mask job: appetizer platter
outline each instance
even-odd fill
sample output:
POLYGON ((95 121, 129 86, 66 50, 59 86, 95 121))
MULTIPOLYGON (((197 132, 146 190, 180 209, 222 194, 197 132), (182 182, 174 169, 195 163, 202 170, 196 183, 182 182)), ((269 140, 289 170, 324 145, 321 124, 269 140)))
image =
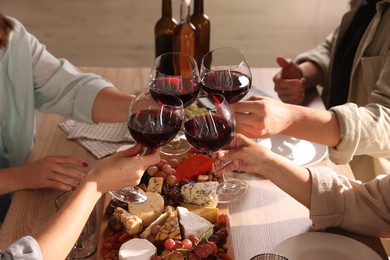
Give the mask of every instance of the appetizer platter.
POLYGON ((115 199, 110 194, 106 194, 102 213, 97 258, 106 260, 117 259, 150 259, 154 260, 163 259, 173 260, 178 259, 233 259, 233 252, 231 238, 229 234, 229 220, 226 204, 218 204, 216 190, 219 183, 213 172, 213 164, 211 158, 203 154, 197 154, 192 151, 178 157, 163 157, 159 163, 148 168, 139 185, 146 193, 149 199, 145 202, 138 204, 128 204, 115 199))

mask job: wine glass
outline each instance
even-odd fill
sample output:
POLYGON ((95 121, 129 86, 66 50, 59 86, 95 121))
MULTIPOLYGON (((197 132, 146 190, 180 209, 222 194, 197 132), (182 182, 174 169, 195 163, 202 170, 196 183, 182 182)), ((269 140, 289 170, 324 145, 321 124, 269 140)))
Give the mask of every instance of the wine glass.
MULTIPOLYGON (((164 145, 172 140, 178 133, 183 123, 184 112, 183 108, 183 104, 181 100, 175 96, 163 91, 156 93, 150 92, 148 88, 144 88, 137 96, 130 105, 128 111, 128 129, 134 140, 142 145, 142 149, 139 155, 144 155, 150 153, 151 149, 157 148, 164 145)), ((128 187, 123 189, 115 191, 109 191, 113 196, 122 201, 129 203, 143 203, 147 198, 146 194, 139 187, 128 187)))
MULTIPOLYGON (((200 152, 207 153, 214 152, 224 148, 229 144, 235 134, 236 125, 233 112, 232 112, 226 99, 220 94, 212 94, 203 95, 199 96, 192 104, 193 109, 189 115, 187 112, 184 126, 184 130, 186 137, 190 144, 200 152)), ((223 181, 218 187, 216 191, 219 203, 227 203, 235 201, 243 194, 245 193, 248 187, 247 183, 239 180, 227 180, 223 174, 223 181)))
MULTIPOLYGON (((166 91, 170 95, 174 95, 182 100, 184 108, 188 107, 198 95, 200 88, 200 79, 196 61, 190 56, 186 54, 177 52, 170 52, 161 55, 155 59, 150 74, 150 79, 149 90, 153 93, 161 95, 162 91, 166 91)), ((176 137, 162 148, 162 153, 169 155, 178 155, 187 152, 191 147, 185 139, 185 136, 181 130, 176 137)))
MULTIPOLYGON (((96 235, 97 217, 97 210, 95 205, 92 211, 79 236, 76 242, 71 250, 68 255, 66 259, 84 259, 94 254, 97 248, 97 245, 94 236, 96 235)), ((62 206, 63 207, 68 199, 72 195, 73 191, 68 191, 60 194, 55 200, 55 207, 58 212, 62 206)))
POLYGON ((223 47, 212 50, 203 57, 201 65, 200 73, 202 89, 207 93, 218 93, 223 95, 226 99, 228 103, 233 103, 239 101, 248 93, 252 83, 252 78, 249 66, 242 52, 236 48, 228 47, 223 47))

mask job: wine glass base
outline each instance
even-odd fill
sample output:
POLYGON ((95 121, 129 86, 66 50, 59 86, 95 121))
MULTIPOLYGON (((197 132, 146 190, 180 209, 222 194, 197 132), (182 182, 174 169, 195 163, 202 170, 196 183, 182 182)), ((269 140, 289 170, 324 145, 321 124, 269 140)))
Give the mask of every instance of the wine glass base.
POLYGON ((216 192, 218 196, 218 203, 230 203, 238 200, 242 195, 246 193, 248 186, 247 182, 238 180, 228 180, 228 181, 221 183, 217 188, 216 192))
POLYGON ((186 140, 184 135, 180 136, 179 136, 167 144, 163 146, 162 145, 161 153, 167 155, 172 156, 179 155, 183 154, 187 152, 191 149, 191 146, 187 140, 186 140))
POLYGON ((88 239, 81 241, 81 243, 74 246, 71 251, 68 255, 66 259, 81 259, 86 258, 94 254, 97 248, 96 244, 93 240, 89 239, 88 239))
POLYGON ((138 187, 134 186, 136 187, 130 187, 119 190, 108 192, 112 195, 117 199, 123 202, 130 203, 142 203, 146 201, 147 200, 147 196, 143 190, 138 187))

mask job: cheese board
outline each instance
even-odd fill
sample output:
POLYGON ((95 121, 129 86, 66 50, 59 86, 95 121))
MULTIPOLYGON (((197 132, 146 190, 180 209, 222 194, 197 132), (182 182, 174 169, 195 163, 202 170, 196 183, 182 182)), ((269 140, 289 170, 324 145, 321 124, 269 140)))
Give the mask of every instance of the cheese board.
POLYGON ((97 259, 126 259, 126 256, 144 254, 140 259, 182 259, 191 259, 190 255, 197 255, 199 259, 234 259, 234 253, 232 245, 232 239, 228 219, 228 209, 226 204, 218 204, 215 195, 215 190, 219 180, 212 175, 212 162, 210 158, 205 158, 197 154, 193 150, 185 154, 175 158, 163 155, 160 163, 146 171, 139 186, 144 189, 148 195, 148 201, 143 204, 132 204, 120 205, 108 192, 104 197, 101 215, 101 221, 97 253, 97 259), (131 248, 136 247, 142 248, 134 253, 131 248), (178 258, 174 258, 175 254, 179 254, 178 258), (193 171, 198 172, 193 175, 193 171))

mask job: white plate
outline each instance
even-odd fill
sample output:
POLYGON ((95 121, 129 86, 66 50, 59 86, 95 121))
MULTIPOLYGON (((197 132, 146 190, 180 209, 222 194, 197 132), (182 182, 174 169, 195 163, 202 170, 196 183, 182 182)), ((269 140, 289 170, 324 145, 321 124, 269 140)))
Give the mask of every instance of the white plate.
POLYGON ((326 146, 311 142, 282 135, 275 135, 271 137, 257 140, 261 144, 265 147, 278 154, 282 155, 291 160, 298 165, 305 166, 309 166, 314 164, 324 159, 328 154, 328 150, 326 146))
POLYGON ((330 233, 318 232, 308 232, 290 238, 282 242, 271 251, 285 256, 290 260, 303 260, 307 259, 324 260, 381 260, 382 258, 373 250, 360 242, 350 238, 343 236, 330 233))

